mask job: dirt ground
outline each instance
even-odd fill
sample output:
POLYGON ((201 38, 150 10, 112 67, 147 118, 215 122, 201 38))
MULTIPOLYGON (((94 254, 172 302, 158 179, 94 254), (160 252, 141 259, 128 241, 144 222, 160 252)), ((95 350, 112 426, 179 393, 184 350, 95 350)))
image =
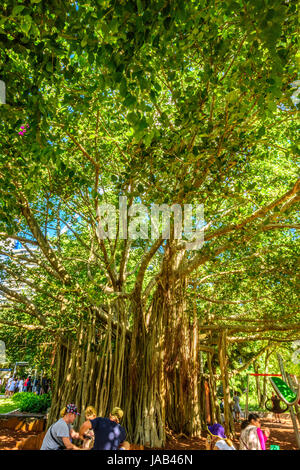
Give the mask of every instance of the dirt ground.
MULTIPOLYGON (((275 444, 279 445, 281 450, 297 450, 296 442, 291 421, 289 415, 281 415, 281 423, 276 424, 269 419, 262 419, 262 427, 265 426, 269 427, 271 432, 270 438, 267 442, 267 449, 269 449, 270 444, 275 444)), ((164 448, 171 450, 205 450, 205 437, 197 438, 186 438, 183 436, 170 435, 169 433, 166 447, 164 448)), ((0 450, 16 450, 16 443, 23 438, 38 434, 37 432, 32 432, 28 433, 21 431, 15 431, 5 428, 0 430, 0 450)), ((240 432, 240 425, 236 425, 237 439, 234 440, 234 445, 238 450, 238 439, 240 432)))
POLYGON ((16 431, 11 429, 5 428, 1 429, 0 430, 0 451, 3 450, 16 450, 16 446, 17 442, 24 438, 35 435, 39 434, 39 432, 30 432, 30 433, 22 431, 16 431))
MULTIPOLYGON (((287 413, 281 416, 281 423, 275 423, 270 419, 261 419, 262 427, 268 427, 270 430, 270 437, 266 444, 267 451, 272 443, 280 446, 280 450, 297 450, 296 440, 294 434, 292 422, 290 417, 287 413)), ((175 450, 173 449, 186 450, 205 450, 205 437, 197 438, 191 438, 187 439, 182 436, 179 438, 175 436, 169 436, 166 446, 166 449, 175 450)), ((240 425, 236 423, 236 438, 234 441, 234 447, 238 450, 239 446, 240 425)))

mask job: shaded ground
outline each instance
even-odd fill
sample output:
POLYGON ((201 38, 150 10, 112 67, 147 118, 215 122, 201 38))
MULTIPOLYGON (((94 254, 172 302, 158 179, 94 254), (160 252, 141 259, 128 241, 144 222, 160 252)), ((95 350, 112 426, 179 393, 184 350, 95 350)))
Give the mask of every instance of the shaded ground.
POLYGON ((22 440, 24 438, 35 435, 40 434, 39 432, 26 432, 19 430, 18 431, 5 428, 1 429, 0 430, 0 450, 16 450, 16 446, 17 442, 22 440))
MULTIPOLYGON (((270 428, 271 434, 270 438, 267 443, 267 449, 269 449, 270 444, 275 444, 279 445, 281 450, 296 450, 297 448, 291 420, 289 415, 281 415, 282 423, 275 424, 269 419, 262 419, 263 426, 267 426, 270 428)), ((205 450, 205 437, 197 438, 189 438, 187 439, 183 436, 169 435, 167 443, 165 448, 172 450, 176 449, 181 450, 205 450)), ((15 431, 5 428, 0 430, 0 450, 16 450, 16 443, 23 438, 39 434, 38 432, 31 432, 15 431)), ((240 426, 237 424, 237 436, 239 436, 240 426)), ((234 442, 235 447, 238 448, 238 438, 234 442)))

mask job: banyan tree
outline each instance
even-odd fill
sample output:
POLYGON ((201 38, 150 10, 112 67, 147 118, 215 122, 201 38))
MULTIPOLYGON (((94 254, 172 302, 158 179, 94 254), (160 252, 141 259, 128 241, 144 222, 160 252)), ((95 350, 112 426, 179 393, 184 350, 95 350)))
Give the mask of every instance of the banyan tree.
MULTIPOLYGON (((83 414, 86 406, 93 404, 101 416, 117 405, 125 409, 124 422, 130 440, 154 447, 164 446, 167 430, 197 437, 208 420, 220 419, 216 385, 222 383, 226 431, 233 432, 228 380, 279 342, 295 340, 300 328, 295 295, 297 204, 299 197, 295 144, 297 100, 293 99, 295 74, 296 34, 295 2, 274 1, 270 7, 263 2, 185 2, 129 2, 78 2, 33 4, 28 11, 5 3, 0 36, 7 104, 0 107, 0 188, 1 324, 46 336, 51 347, 54 386, 49 422, 55 421, 66 402, 75 402, 83 414), (170 230, 166 238, 159 218, 156 237, 151 237, 150 216, 154 203, 160 209, 203 205, 204 215, 200 231, 204 243, 191 245, 186 229, 178 237, 174 210, 170 210, 170 230), (101 209, 118 206, 127 197, 126 223, 137 236, 123 236, 119 212, 105 224, 115 223, 112 237, 101 237, 101 209), (229 370, 229 351, 249 341, 258 342, 254 355, 237 370, 229 370)), ((195 230, 195 214, 190 218, 195 230)))

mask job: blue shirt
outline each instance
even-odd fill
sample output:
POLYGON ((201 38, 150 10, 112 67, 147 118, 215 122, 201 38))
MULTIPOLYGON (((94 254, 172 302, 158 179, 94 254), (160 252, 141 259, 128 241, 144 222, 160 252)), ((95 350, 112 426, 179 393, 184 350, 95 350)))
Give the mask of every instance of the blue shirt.
POLYGON ((91 421, 93 432, 94 430, 95 440, 93 450, 117 450, 120 444, 124 441, 126 437, 126 433, 124 427, 117 423, 107 418, 99 417, 89 421, 91 421))

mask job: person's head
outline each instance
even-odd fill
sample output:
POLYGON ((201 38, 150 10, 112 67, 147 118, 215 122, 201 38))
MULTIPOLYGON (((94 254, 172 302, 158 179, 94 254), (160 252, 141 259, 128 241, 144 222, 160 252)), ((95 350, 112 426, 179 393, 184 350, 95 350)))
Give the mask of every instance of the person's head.
POLYGON ((252 413, 254 414, 249 414, 248 420, 250 424, 257 426, 255 427, 260 427, 260 418, 258 414, 252 413))
POLYGON ((225 431, 223 426, 221 424, 217 423, 215 423, 215 424, 207 426, 208 431, 213 440, 217 440, 218 438, 225 439, 226 439, 225 431))
POLYGON ((236 392, 235 390, 234 395, 237 396, 238 394, 237 390, 236 392))
POLYGON ((109 419, 112 421, 119 423, 123 416, 123 412, 121 408, 117 407, 114 407, 111 412, 109 416, 109 419))
POLYGON ((88 406, 85 411, 85 418, 86 420, 95 419, 97 417, 97 413, 95 408, 92 406, 88 406))
POLYGON ((68 404, 66 407, 61 410, 61 415, 66 422, 66 423, 71 424, 73 424, 76 419, 77 416, 80 415, 77 410, 77 409, 76 405, 72 404, 68 404))
POLYGON ((221 424, 217 423, 212 424, 214 425, 208 425, 207 427, 209 434, 211 437, 213 442, 220 440, 220 439, 225 440, 226 443, 230 446, 232 446, 232 441, 226 437, 224 428, 221 424))
POLYGON ((241 424, 241 430, 245 429, 247 426, 251 425, 255 425, 256 427, 260 427, 261 423, 260 422, 260 418, 258 414, 252 413, 253 414, 249 414, 248 419, 244 420, 241 424))

